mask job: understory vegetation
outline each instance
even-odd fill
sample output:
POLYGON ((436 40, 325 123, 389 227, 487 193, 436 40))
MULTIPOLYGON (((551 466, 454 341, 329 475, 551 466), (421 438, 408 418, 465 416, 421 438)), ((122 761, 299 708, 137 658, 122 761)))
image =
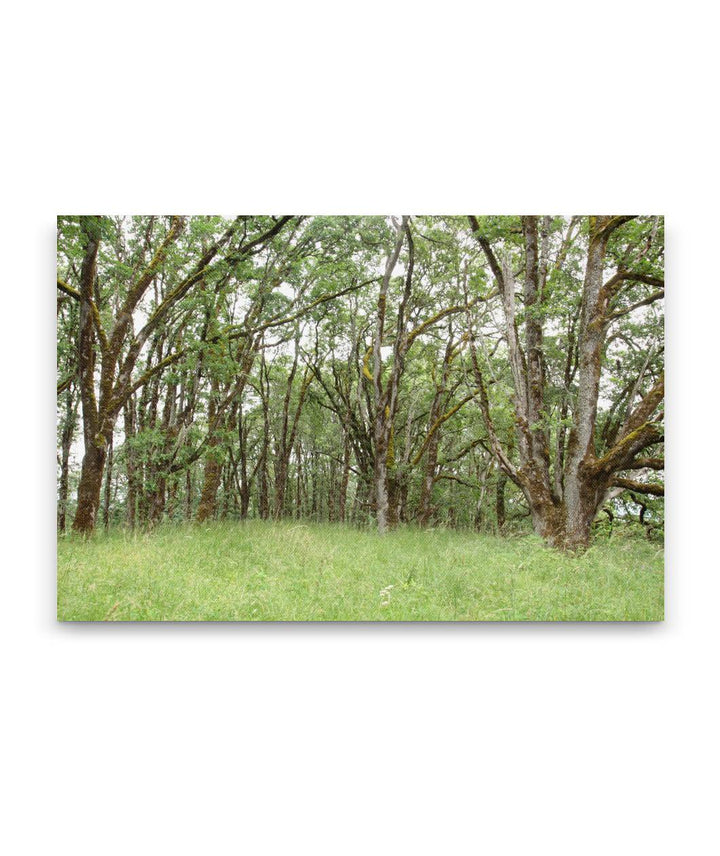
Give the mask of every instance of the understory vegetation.
POLYGON ((255 521, 162 526, 146 534, 116 527, 87 540, 72 533, 58 538, 58 619, 73 621, 536 621, 654 621, 663 619, 663 546, 643 538, 627 526, 597 535, 591 548, 576 557, 548 548, 537 535, 495 536, 445 528, 403 527, 383 535, 341 524, 255 521))

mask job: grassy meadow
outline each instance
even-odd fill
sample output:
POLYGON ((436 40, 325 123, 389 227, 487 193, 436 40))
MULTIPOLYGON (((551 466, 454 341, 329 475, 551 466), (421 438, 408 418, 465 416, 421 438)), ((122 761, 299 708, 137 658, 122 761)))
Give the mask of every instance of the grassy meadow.
POLYGON ((663 619, 663 553, 661 545, 622 536, 599 540, 580 557, 567 556, 545 548, 535 536, 505 538, 441 529, 434 530, 400 529, 385 536, 340 525, 252 521, 183 527, 167 525, 149 533, 130 533, 119 528, 86 541, 71 535, 58 539, 58 619, 62 621, 483 621, 654 621, 663 619))

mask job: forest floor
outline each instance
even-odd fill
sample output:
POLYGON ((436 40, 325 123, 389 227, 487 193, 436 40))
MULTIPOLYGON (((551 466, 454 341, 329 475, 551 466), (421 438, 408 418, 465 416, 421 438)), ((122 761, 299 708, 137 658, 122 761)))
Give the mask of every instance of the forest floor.
POLYGON ((548 549, 534 536, 502 538, 462 531, 401 529, 382 537, 373 532, 339 525, 252 521, 245 523, 215 523, 203 526, 163 526, 146 535, 117 529, 85 541, 73 536, 62 536, 58 543, 58 619, 65 621, 488 621, 654 621, 663 619, 663 546, 623 534, 599 540, 580 557, 567 556, 548 549))

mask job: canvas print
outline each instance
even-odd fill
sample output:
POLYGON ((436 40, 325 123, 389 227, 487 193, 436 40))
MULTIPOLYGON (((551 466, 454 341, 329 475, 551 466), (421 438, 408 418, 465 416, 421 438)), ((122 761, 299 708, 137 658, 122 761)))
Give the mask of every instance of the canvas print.
POLYGON ((455 215, 450 216, 86 215, 57 217, 57 618, 64 621, 655 621, 663 619, 664 221, 657 215, 455 215))

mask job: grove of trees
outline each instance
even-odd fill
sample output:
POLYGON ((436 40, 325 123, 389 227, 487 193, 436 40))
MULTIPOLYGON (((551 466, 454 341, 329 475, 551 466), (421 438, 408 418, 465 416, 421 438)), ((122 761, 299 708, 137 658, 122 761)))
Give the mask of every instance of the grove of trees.
POLYGON ((480 531, 508 531, 527 524, 553 547, 586 547, 599 514, 657 526, 662 520, 664 349, 663 218, 655 216, 468 216, 353 216, 60 216, 57 229, 58 431, 58 528, 88 534, 100 526, 150 527, 164 520, 291 519, 371 524, 382 533, 399 525, 474 527, 480 531))

